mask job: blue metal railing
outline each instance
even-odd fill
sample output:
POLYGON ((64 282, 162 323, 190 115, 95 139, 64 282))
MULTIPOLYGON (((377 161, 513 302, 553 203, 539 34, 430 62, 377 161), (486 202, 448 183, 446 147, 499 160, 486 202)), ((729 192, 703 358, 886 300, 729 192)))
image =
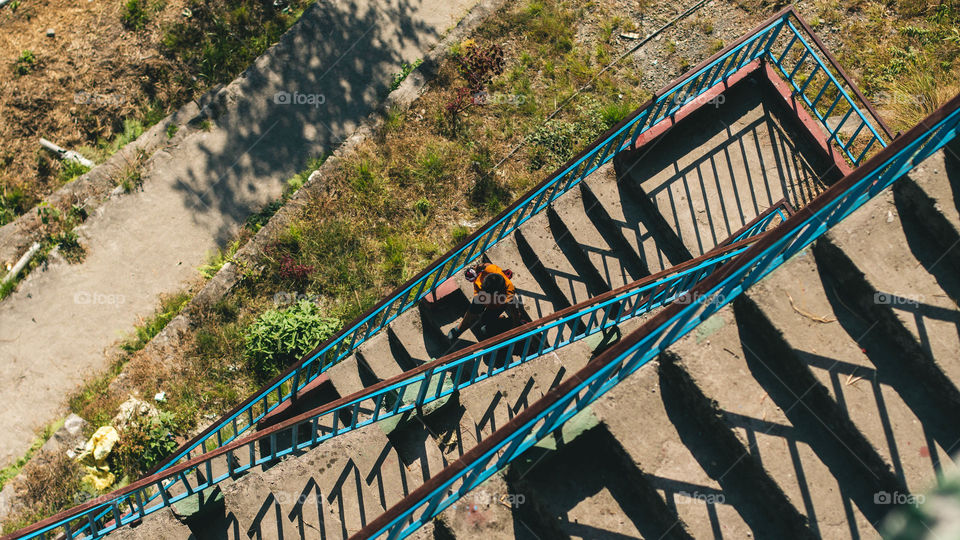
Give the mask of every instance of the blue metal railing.
POLYGON ((875 145, 885 147, 888 143, 881 134, 881 130, 892 140, 889 131, 852 84, 842 84, 843 74, 839 67, 828 54, 826 60, 815 52, 823 47, 803 21, 795 15, 786 19, 785 30, 771 49, 768 57, 769 61, 792 87, 793 92, 814 115, 828 135, 827 144, 836 144, 854 166, 859 165, 875 145), (853 122, 850 126, 853 132, 849 136, 842 133, 848 122, 853 122), (856 103, 858 97, 876 125, 868 119, 868 115, 856 103), (839 119, 833 126, 829 121, 835 113, 839 119))
MULTIPOLYGON (((774 16, 667 87, 537 187, 529 192, 461 244, 396 291, 355 322, 316 349, 268 385, 176 452, 156 470, 163 471, 229 444, 248 431, 278 406, 296 397, 297 393, 331 366, 350 356, 355 349, 428 294, 438 285, 475 260, 487 249, 503 239, 620 152, 632 146, 640 136, 753 62, 762 59, 773 60, 771 49, 788 32, 797 35, 796 21, 802 29, 806 27, 789 7, 774 16)), ((837 78, 831 75, 830 79, 845 106, 865 122, 867 117, 837 78)), ((796 40, 822 65, 818 52, 808 42, 818 43, 813 35, 808 41, 799 36, 796 40)), ((106 519, 119 507, 114 505, 106 507, 101 515, 91 516, 91 523, 106 519)), ((148 504, 165 493, 166 489, 161 489, 143 502, 148 504)), ((90 534, 87 525, 73 531, 75 536, 90 534)), ((791 84, 800 84, 797 73, 792 73, 791 84)), ((778 58, 782 65, 789 50, 791 45, 778 58)), ((869 132, 878 137, 871 124, 869 132)))
MULTIPOLYGON (((286 455, 311 448, 329 439, 395 416, 416 410, 579 340, 614 327, 677 299, 686 291, 747 250, 757 237, 752 237, 719 249, 660 273, 640 280, 463 350, 266 429, 254 435, 155 474, 114 493, 40 523, 32 530, 15 534, 12 538, 44 538, 60 530, 69 535, 80 532, 93 537, 99 537, 260 465, 271 463, 286 455)), ((775 212, 757 218, 764 226, 751 228, 758 235, 765 232, 775 212)))
POLYGON ((359 532, 353 538, 403 538, 430 520, 493 474, 503 469, 527 449, 545 438, 626 377, 640 368, 789 258, 798 253, 833 226, 913 168, 918 163, 956 137, 960 128, 960 94, 909 132, 895 140, 888 148, 823 193, 809 205, 756 242, 745 254, 686 293, 690 301, 674 303, 515 417, 508 423, 359 532))
POLYGON ((786 23, 792 11, 774 17, 668 87, 601 138, 546 181, 523 197, 462 244, 405 285, 363 317, 322 345, 273 382, 177 452, 157 470, 161 470, 228 443, 254 426, 275 408, 296 396, 299 391, 327 369, 350 355, 358 346, 424 297, 437 285, 454 275, 481 255, 484 251, 504 238, 617 154, 630 146, 644 133, 670 117, 683 107, 752 62, 764 56, 786 23))
POLYGON ((772 222, 776 221, 781 222, 785 221, 789 216, 794 214, 795 210, 785 197, 760 214, 737 231, 731 234, 728 239, 720 243, 717 247, 721 247, 733 244, 747 238, 755 236, 769 228, 772 222))

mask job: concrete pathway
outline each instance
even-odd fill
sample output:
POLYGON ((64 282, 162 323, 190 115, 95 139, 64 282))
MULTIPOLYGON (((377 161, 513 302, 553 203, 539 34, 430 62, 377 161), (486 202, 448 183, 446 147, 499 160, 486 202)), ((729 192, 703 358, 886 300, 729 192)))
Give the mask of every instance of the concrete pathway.
POLYGON ((476 0, 334 0, 315 3, 283 39, 228 87, 226 106, 209 132, 197 132, 175 148, 157 153, 155 165, 145 178, 143 191, 109 200, 82 227, 81 240, 87 251, 86 261, 76 266, 54 261, 45 271, 32 273, 0 306, 0 429, 0 467, 25 453, 37 430, 65 411, 65 399, 81 382, 106 368, 105 348, 133 329, 134 324, 154 311, 160 294, 175 291, 194 277, 209 252, 229 240, 248 215, 281 194, 285 180, 306 166, 310 158, 335 149, 380 103, 401 64, 421 57, 475 4, 476 0))

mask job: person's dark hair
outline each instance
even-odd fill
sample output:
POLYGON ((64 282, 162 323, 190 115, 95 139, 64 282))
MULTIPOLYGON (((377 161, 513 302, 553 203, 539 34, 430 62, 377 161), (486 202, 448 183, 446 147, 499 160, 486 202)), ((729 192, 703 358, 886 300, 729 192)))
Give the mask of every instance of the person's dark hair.
POLYGON ((497 293, 505 293, 507 289, 505 280, 503 276, 495 273, 491 273, 486 275, 483 280, 481 289, 486 292, 494 294, 497 293))

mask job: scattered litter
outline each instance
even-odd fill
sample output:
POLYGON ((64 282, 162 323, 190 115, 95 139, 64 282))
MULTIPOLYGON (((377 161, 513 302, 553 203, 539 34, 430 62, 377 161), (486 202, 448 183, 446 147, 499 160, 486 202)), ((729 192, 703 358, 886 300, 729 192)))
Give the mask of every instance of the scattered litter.
POLYGON ((738 358, 740 357, 733 351, 725 347, 722 349, 733 356, 733 357, 738 358))
POLYGON ((52 28, 48 28, 46 31, 46 36, 51 38, 55 37, 55 30, 52 28))
POLYGON ((166 395, 164 391, 161 391, 154 395, 154 400, 158 402, 158 403, 162 403, 166 401, 166 395))
POLYGON ((894 217, 892 211, 889 211, 888 209, 886 220, 887 223, 891 223, 894 221, 894 217))
POLYGON ((791 295, 787 292, 786 294, 790 302, 792 308, 799 314, 813 321, 821 323, 829 323, 837 321, 835 318, 831 318, 824 316, 817 316, 803 310, 797 307, 791 295))
POLYGON ((854 372, 853 372, 848 375, 848 376, 845 382, 845 386, 850 386, 863 379, 861 376, 858 376, 854 377, 854 372))
POLYGON ((635 32, 625 32, 620 34, 620 37, 625 39, 632 40, 637 40, 641 37, 639 33, 635 32))

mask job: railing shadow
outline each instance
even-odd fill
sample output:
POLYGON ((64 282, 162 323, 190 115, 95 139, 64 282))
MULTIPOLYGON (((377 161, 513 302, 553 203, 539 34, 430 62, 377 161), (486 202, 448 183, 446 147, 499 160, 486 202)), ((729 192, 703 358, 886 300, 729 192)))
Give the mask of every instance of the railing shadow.
MULTIPOLYGON (((888 455, 895 474, 903 484, 909 485, 903 456, 907 449, 899 447, 884 395, 885 387, 897 392, 895 385, 896 381, 887 371, 882 375, 878 370, 837 359, 823 356, 813 353, 797 350, 797 354, 809 367, 828 371, 834 396, 839 406, 851 417, 846 397, 851 392, 863 392, 861 382, 869 386, 868 392, 873 398, 878 420, 881 425, 888 455)), ((927 410, 922 416, 918 414, 924 437, 924 442, 929 450, 927 457, 930 473, 940 470, 940 457, 927 419, 936 412, 927 410)))
POLYGON ((787 344, 780 339, 775 328, 763 316, 756 304, 742 297, 733 302, 739 336, 749 372, 789 421, 789 425, 772 424, 762 419, 730 416, 732 422, 746 430, 752 453, 762 460, 756 434, 785 438, 787 442, 803 504, 812 530, 821 535, 818 513, 826 509, 827 501, 814 500, 809 487, 816 478, 805 479, 804 463, 799 448, 801 444, 808 447, 836 481, 850 531, 854 536, 859 527, 853 512, 853 504, 871 524, 878 524, 890 509, 875 497, 878 492, 906 491, 906 485, 891 472, 883 460, 807 368, 798 361, 787 357, 793 353, 787 344))
MULTIPOLYGON (((870 332, 873 325, 851 310, 837 292, 834 281, 820 269, 820 278, 823 282, 825 292, 838 323, 852 340, 860 344, 867 358, 876 368, 875 377, 880 384, 886 384, 893 388, 917 418, 921 420, 925 434, 938 443, 949 452, 956 448, 960 440, 960 426, 953 419, 952 414, 944 410, 932 396, 924 378, 908 364, 904 362, 895 343, 882 332, 870 332), (869 333, 871 339, 862 339, 869 333)), ((930 443, 928 448, 935 448, 930 443)), ((931 452, 931 459, 936 459, 931 452)))
POLYGON ((628 178, 635 194, 644 193, 662 213, 668 225, 695 256, 704 253, 782 198, 786 198, 796 208, 802 207, 822 190, 825 182, 832 178, 831 163, 823 153, 807 140, 805 129, 794 115, 767 90, 768 82, 754 75, 728 90, 722 103, 705 105, 670 129, 657 140, 624 158, 617 175, 628 178))
POLYGON ((532 501, 551 523, 555 534, 576 537, 616 540, 640 536, 644 538, 690 538, 681 527, 676 527, 678 520, 676 513, 665 504, 648 478, 627 458, 619 443, 605 427, 597 426, 576 435, 570 440, 564 440, 562 434, 555 434, 556 449, 536 445, 525 453, 524 461, 509 469, 507 480, 519 491, 532 501))
POLYGON ((389 442, 375 448, 370 445, 375 441, 383 441, 380 437, 364 438, 362 433, 382 427, 373 425, 343 437, 357 437, 352 445, 329 444, 295 455, 296 459, 284 460, 263 473, 255 473, 224 489, 224 506, 222 510, 198 517, 188 523, 197 538, 239 539, 347 538, 375 517, 407 495, 447 463, 430 461, 428 454, 437 455, 436 443, 426 430, 399 426, 388 434, 389 442))

